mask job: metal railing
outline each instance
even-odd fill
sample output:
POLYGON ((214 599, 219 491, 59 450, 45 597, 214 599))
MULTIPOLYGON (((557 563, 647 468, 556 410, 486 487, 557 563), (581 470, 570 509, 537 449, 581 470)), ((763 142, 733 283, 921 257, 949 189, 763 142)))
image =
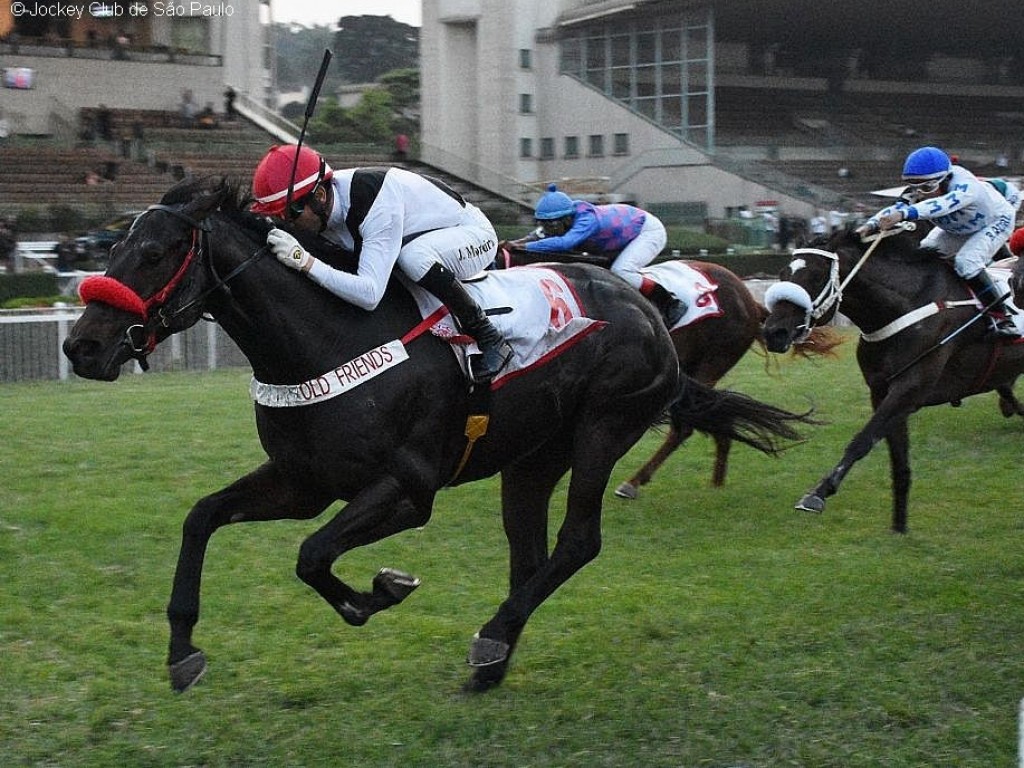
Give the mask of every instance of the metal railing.
MULTIPOLYGON (((70 363, 62 351, 62 345, 75 321, 81 316, 84 308, 67 306, 49 309, 15 310, 0 311, 0 383, 40 380, 67 380, 72 374, 70 363)), ((211 370, 227 367, 248 367, 248 362, 234 343, 216 323, 204 322, 168 339, 151 354, 149 362, 152 371, 211 370)), ((126 366, 126 371, 142 373, 137 363, 126 366)))

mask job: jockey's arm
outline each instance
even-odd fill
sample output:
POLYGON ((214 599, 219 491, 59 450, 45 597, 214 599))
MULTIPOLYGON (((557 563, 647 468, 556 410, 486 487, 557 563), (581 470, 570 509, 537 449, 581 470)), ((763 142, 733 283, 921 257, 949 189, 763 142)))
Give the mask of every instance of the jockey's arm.
POLYGON ((572 226, 565 234, 551 237, 546 237, 526 243, 526 250, 542 252, 562 252, 575 250, 590 237, 595 233, 598 223, 597 218, 592 211, 582 210, 576 213, 572 226))
POLYGON ((353 274, 336 269, 319 260, 315 261, 309 271, 309 277, 327 290, 346 301, 366 310, 374 310, 382 299, 402 246, 402 216, 399 210, 379 211, 371 210, 360 227, 362 240, 357 271, 353 274))
POLYGON ((918 202, 903 208, 904 220, 913 221, 919 219, 933 219, 948 215, 974 202, 980 190, 977 183, 966 183, 954 185, 946 194, 918 202))

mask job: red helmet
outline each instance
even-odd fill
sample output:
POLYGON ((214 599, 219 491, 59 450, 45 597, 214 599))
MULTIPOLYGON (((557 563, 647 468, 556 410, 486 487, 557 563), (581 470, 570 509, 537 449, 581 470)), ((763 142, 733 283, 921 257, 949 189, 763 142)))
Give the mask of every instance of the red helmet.
POLYGON ((253 213, 283 218, 289 183, 292 179, 292 171, 295 166, 292 200, 300 200, 312 191, 319 183, 332 179, 333 170, 316 151, 304 146, 299 149, 296 165, 296 145, 275 145, 269 150, 256 167, 252 183, 252 192, 256 200, 251 207, 253 213))
POLYGON ((1024 226, 1015 230, 1012 234, 1009 240, 1008 247, 1013 254, 1017 256, 1024 254, 1024 226))

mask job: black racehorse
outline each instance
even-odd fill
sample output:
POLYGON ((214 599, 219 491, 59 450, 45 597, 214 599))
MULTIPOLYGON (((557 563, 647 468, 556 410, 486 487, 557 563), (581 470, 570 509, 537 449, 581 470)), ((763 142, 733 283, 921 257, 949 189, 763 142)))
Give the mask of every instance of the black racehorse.
POLYGON ((908 417, 921 407, 948 403, 955 406, 970 395, 997 390, 1004 415, 1023 414, 1011 388, 1015 379, 1024 369, 1024 344, 995 340, 964 283, 934 249, 920 248, 918 234, 907 231, 893 233, 868 245, 852 230, 845 230, 794 251, 792 261, 765 297, 770 313, 763 328, 767 349, 780 353, 814 327, 828 322, 839 309, 862 331, 857 350, 858 363, 870 391, 873 415, 847 446, 838 464, 798 502, 797 508, 822 513, 826 498, 836 493, 847 472, 884 437, 889 449, 893 495, 892 530, 905 533, 910 479, 908 417))
MULTIPOLYGON (((688 376, 712 388, 738 363, 753 345, 762 346, 761 328, 768 311, 750 291, 742 279, 730 270, 718 264, 686 259, 687 264, 703 274, 709 283, 718 286, 715 295, 721 312, 672 330, 671 337, 682 371, 688 376)), ((658 469, 695 431, 684 424, 681 430, 671 424, 662 444, 648 461, 628 480, 621 483, 615 490, 616 497, 636 500, 641 486, 649 483, 658 469)), ((616 255, 599 255, 570 252, 546 252, 530 251, 505 243, 496 263, 499 269, 552 261, 560 263, 591 263, 608 268, 616 255)), ((809 337, 792 346, 792 352, 797 355, 827 356, 840 340, 838 336, 816 329, 809 337)), ((728 434, 711 435, 716 446, 711 484, 717 488, 725 483, 732 441, 728 434)))
POLYGON ((717 434, 728 434, 771 452, 790 415, 741 396, 713 391, 681 376, 669 336, 651 305, 599 268, 571 264, 559 270, 591 317, 607 323, 549 362, 490 391, 489 403, 471 392, 448 342, 425 333, 403 344, 402 338, 421 321, 419 310, 405 289, 395 285, 372 314, 348 305, 265 254, 266 221, 247 213, 235 188, 199 181, 180 184, 140 217, 114 251, 107 274, 81 286, 87 307, 63 346, 78 376, 114 381, 126 360, 143 359, 159 341, 196 323, 206 311, 229 333, 251 363, 257 387, 279 385, 281 391, 312 397, 339 381, 377 370, 376 375, 328 400, 296 407, 255 406, 256 425, 268 461, 224 489, 198 501, 186 518, 168 612, 171 632, 168 661, 173 688, 184 691, 206 670, 205 656, 191 641, 198 615, 202 565, 210 537, 220 527, 237 522, 316 518, 336 499, 349 502, 300 546, 296 573, 352 625, 363 625, 373 614, 401 602, 420 582, 402 571, 382 569, 368 591, 358 591, 332 574, 332 565, 345 552, 428 522, 437 490, 502 472, 502 516, 510 550, 510 589, 506 599, 473 639, 468 657, 473 670, 467 689, 484 690, 501 682, 523 627, 535 609, 600 550, 602 498, 614 464, 673 401, 672 419, 717 434), (551 552, 548 545, 548 505, 557 481, 571 470, 565 518, 551 552), (490 415, 485 434, 480 428, 480 411, 490 415))

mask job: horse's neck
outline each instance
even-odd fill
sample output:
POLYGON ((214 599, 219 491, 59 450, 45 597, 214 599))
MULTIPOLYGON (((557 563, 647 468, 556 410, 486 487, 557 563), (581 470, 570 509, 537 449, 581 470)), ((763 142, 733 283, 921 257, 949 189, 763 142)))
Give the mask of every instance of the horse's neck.
MULTIPOLYGON (((948 268, 937 260, 933 264, 925 260, 910 262, 869 258, 843 292, 843 300, 840 311, 859 327, 871 327, 888 322, 937 300, 955 298, 958 280, 948 268)), ((859 253, 847 263, 841 271, 844 278, 860 259, 859 253)))
MULTIPOLYGON (((210 304, 211 313, 248 359, 257 378, 267 383, 297 383, 311 379, 401 334, 400 328, 411 326, 415 319, 404 317, 409 311, 399 296, 387 296, 374 312, 366 312, 334 296, 302 275, 279 264, 270 253, 265 253, 252 264, 244 268, 210 304)), ((217 270, 222 278, 244 262, 252 249, 233 241, 221 245, 221 253, 215 257, 217 270)))

